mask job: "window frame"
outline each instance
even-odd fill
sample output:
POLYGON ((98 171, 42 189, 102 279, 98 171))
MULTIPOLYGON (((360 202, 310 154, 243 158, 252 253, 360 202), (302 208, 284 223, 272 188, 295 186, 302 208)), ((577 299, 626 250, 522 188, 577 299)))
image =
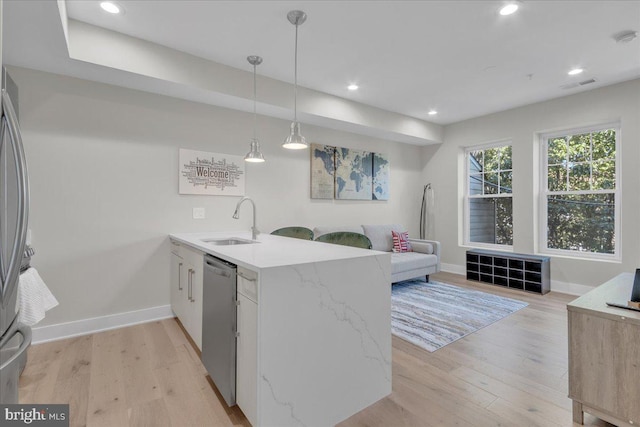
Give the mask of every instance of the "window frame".
POLYGON ((514 146, 511 139, 506 139, 477 145, 464 147, 464 173, 465 171, 463 200, 464 208, 463 239, 463 246, 475 248, 491 249, 509 252, 513 252, 514 249, 513 244, 511 245, 493 243, 473 242, 470 239, 470 199, 475 198, 481 199, 484 198, 511 198, 512 202, 512 224, 513 222, 513 176, 514 172, 513 151, 514 146), (512 182, 511 193, 505 193, 486 195, 470 195, 470 177, 471 176, 469 156, 472 151, 484 150, 495 148, 505 147, 510 145, 512 152, 511 160, 512 182))
POLYGON ((621 262, 621 226, 620 222, 621 214, 621 122, 608 122, 600 124, 566 129, 539 134, 540 157, 539 180, 540 189, 539 194, 539 234, 538 253, 548 255, 571 258, 616 262, 621 262), (555 138, 603 131, 611 129, 615 131, 615 190, 572 190, 548 192, 548 140, 555 138), (548 195, 587 195, 589 194, 614 194, 614 254, 609 254, 594 252, 583 252, 575 250, 548 248, 548 195))

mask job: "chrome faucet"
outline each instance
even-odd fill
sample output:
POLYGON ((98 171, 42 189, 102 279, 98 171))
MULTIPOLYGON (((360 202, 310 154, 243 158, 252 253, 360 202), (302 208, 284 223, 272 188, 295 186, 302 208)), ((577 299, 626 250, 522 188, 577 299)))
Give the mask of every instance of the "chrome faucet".
POLYGON ((247 197, 242 197, 237 204, 236 207, 233 217, 235 219, 239 219, 239 209, 241 205, 244 201, 250 201, 253 207, 253 225, 251 229, 252 233, 252 240, 256 240, 257 239, 257 235, 260 233, 256 226, 256 206, 254 202, 251 198, 247 197))

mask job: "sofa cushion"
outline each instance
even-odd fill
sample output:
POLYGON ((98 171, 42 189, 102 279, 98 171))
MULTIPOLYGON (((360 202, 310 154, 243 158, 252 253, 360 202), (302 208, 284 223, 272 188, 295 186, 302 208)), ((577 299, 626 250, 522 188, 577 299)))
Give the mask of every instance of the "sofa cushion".
POLYGON ((393 252, 412 252, 413 250, 411 244, 408 240, 408 232, 398 232, 392 230, 393 248, 393 252))
POLYGON ((427 242, 409 239, 410 242, 413 250, 416 252, 418 252, 426 254, 433 254, 434 252, 434 248, 432 244, 427 242))
POLYGON ((364 230, 364 234, 371 240, 373 250, 388 252, 392 252, 393 244, 392 235, 391 230, 399 232, 407 231, 401 225, 395 224, 390 224, 386 225, 362 225, 362 229, 364 230))
POLYGON ((317 238, 322 235, 335 232, 352 232, 356 233, 363 234, 363 227, 358 225, 356 226, 329 226, 315 227, 313 230, 314 234, 314 238, 317 238))
POLYGON ((407 252, 403 253, 391 253, 391 273, 394 274, 400 272, 408 271, 416 269, 424 268, 436 265, 438 261, 436 255, 429 255, 416 252, 407 252))

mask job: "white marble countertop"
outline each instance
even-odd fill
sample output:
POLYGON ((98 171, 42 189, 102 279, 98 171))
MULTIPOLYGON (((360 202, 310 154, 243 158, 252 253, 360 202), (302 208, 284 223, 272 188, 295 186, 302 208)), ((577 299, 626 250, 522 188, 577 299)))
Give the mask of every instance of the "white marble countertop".
POLYGON ((171 239, 189 246, 198 250, 250 269, 257 270, 268 268, 336 260, 340 260, 379 255, 385 253, 382 252, 345 246, 265 234, 258 234, 256 243, 235 245, 215 245, 202 241, 208 239, 222 239, 234 237, 251 241, 251 233, 247 231, 224 232, 175 233, 169 235, 171 239))

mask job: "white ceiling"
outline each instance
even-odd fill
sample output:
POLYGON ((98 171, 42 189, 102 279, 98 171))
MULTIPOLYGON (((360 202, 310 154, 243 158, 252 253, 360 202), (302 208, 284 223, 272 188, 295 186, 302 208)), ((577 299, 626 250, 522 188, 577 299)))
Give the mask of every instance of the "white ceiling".
POLYGON ((500 1, 193 1, 117 0, 126 9, 123 15, 109 15, 98 7, 99 1, 66 0, 68 17, 156 43, 239 69, 251 70, 245 56, 253 54, 263 56, 264 60, 257 73, 290 83, 293 79, 293 55, 294 27, 285 19, 288 10, 301 9, 308 13, 308 21, 299 28, 299 82, 302 86, 435 123, 445 124, 640 77, 640 38, 626 44, 615 43, 613 35, 625 30, 640 30, 640 1, 525 1, 518 12, 511 16, 499 16, 500 1), (561 86, 595 78, 596 84, 565 90, 561 86), (566 71, 575 66, 586 68, 580 76, 568 76, 566 71), (357 92, 348 92, 345 86, 353 81, 361 86, 357 92), (426 115, 431 107, 440 111, 436 117, 426 115))
MULTIPOLYGON (((100 9, 98 0, 66 0, 68 18, 116 31, 245 71, 252 70, 245 57, 256 54, 265 58, 257 74, 286 82, 293 82, 293 56, 294 28, 285 17, 291 9, 303 9, 308 15, 307 22, 299 28, 299 84, 311 89, 437 124, 446 124, 640 77, 640 37, 627 44, 615 43, 612 35, 627 30, 640 31, 640 1, 524 1, 519 11, 511 16, 499 16, 500 1, 263 1, 117 0, 126 9, 123 15, 110 15, 100 9), (586 68, 584 74, 572 77, 566 74, 574 66, 586 68), (592 78, 597 82, 586 86, 562 88, 592 78), (359 91, 349 92, 345 87, 350 83, 360 84, 359 91), (435 116, 426 115, 432 107, 440 112, 435 116)), ((40 1, 5 0, 4 57, 6 63, 90 79, 108 72, 111 76, 105 82, 126 81, 114 70, 70 59, 62 34, 60 17, 54 0, 40 1)), ((135 88, 142 78, 128 79, 127 87, 135 88)))

